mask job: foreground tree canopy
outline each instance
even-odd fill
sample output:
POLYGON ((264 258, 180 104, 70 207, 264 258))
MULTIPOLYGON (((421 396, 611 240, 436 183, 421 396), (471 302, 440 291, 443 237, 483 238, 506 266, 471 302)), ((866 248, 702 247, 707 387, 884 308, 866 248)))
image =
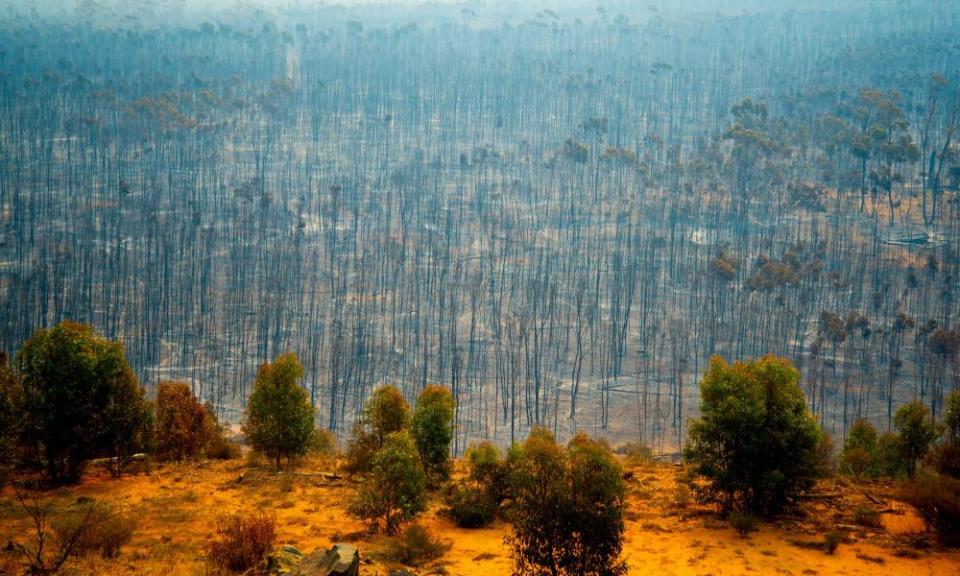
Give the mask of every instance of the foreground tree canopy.
POLYGON ((22 378, 23 439, 43 459, 45 473, 54 482, 77 480, 87 459, 97 457, 115 457, 118 465, 135 452, 145 447, 152 429, 152 414, 143 392, 125 357, 122 344, 104 338, 87 325, 64 321, 53 328, 38 330, 23 346, 16 359, 16 366, 22 378))
POLYGON ((544 429, 535 429, 524 442, 512 465, 511 478, 513 535, 507 540, 512 552, 515 575, 572 576, 614 576, 627 573, 627 564, 620 558, 624 525, 625 487, 620 466, 606 447, 582 434, 576 436, 565 449, 557 444, 552 434, 544 429))
POLYGON ((278 357, 271 363, 264 363, 259 369, 248 404, 243 423, 243 431, 251 446, 274 460, 278 469, 282 458, 289 459, 306 454, 310 447, 315 428, 314 420, 315 412, 307 393, 299 384, 304 371, 295 354, 289 353, 278 357))
POLYGON ((721 357, 714 357, 701 382, 701 418, 691 421, 684 456, 695 472, 709 481, 703 492, 705 498, 720 504, 723 509, 769 514, 779 511, 794 496, 810 487, 819 470, 817 447, 821 432, 806 405, 803 394, 798 385, 799 373, 788 360, 769 356, 759 360, 728 365, 721 357))

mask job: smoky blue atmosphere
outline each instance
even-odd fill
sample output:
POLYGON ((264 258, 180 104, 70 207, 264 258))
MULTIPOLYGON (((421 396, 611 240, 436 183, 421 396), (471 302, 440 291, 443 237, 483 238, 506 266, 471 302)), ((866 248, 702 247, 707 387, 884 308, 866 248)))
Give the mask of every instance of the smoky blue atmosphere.
POLYGON ((71 318, 120 343, 148 398, 163 380, 183 381, 226 422, 240 423, 259 365, 287 352, 297 353, 318 426, 345 438, 374 388, 393 383, 412 402, 429 383, 449 387, 456 401, 454 454, 483 438, 505 447, 542 425, 566 441, 579 431, 668 453, 681 449, 690 419, 699 416, 700 382, 712 356, 733 360, 776 355, 793 361, 810 413, 840 443, 858 417, 889 431, 898 406, 918 399, 938 421, 960 374, 960 2, 910 0, 550 2, 493 1, 378 2, 93 0, 0 2, 0 348, 13 358, 33 332, 71 318))

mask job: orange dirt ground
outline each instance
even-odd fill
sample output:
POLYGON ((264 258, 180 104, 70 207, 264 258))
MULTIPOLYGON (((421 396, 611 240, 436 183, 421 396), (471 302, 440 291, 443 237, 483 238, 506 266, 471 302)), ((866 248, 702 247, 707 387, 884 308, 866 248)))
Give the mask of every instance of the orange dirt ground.
MULTIPOLYGON (((631 574, 684 575, 874 575, 947 576, 960 574, 960 551, 915 550, 924 526, 910 509, 892 499, 892 484, 830 481, 817 486, 818 497, 804 503, 798 512, 774 525, 765 524, 744 540, 712 511, 693 505, 678 505, 684 498, 678 487, 681 467, 652 464, 631 468, 624 554, 631 574), (881 515, 882 527, 869 529, 855 526, 854 511, 858 506, 887 511, 881 515), (834 556, 808 543, 820 542, 825 531, 838 527, 846 536, 834 556)), ((238 460, 197 464, 158 465, 150 472, 113 479, 105 473, 90 472, 81 485, 52 491, 47 496, 64 507, 83 497, 101 499, 137 518, 138 524, 132 540, 113 561, 91 556, 74 562, 78 574, 206 575, 204 549, 213 536, 216 515, 238 511, 273 510, 277 516, 278 544, 291 544, 308 553, 341 540, 356 544, 364 558, 360 574, 383 575, 400 566, 381 559, 387 540, 368 532, 364 524, 348 515, 345 508, 355 489, 347 480, 325 481, 319 472, 331 469, 331 464, 311 460, 292 473, 280 474, 238 460)), ((416 569, 412 573, 476 576, 510 574, 510 559, 503 542, 511 526, 501 521, 487 529, 461 530, 444 516, 439 496, 419 521, 451 545, 444 557, 416 569)), ((30 524, 8 487, 0 495, 0 542, 28 540, 30 524)))

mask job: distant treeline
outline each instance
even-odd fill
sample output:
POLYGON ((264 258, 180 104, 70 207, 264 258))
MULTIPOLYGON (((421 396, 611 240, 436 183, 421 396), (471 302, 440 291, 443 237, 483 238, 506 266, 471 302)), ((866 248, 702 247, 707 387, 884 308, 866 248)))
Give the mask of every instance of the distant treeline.
POLYGON ((133 370, 149 392, 163 379, 184 380, 225 419, 238 422, 258 365, 287 351, 296 351, 323 428, 348 432, 372 389, 395 382, 410 399, 431 382, 449 386, 457 403, 455 451, 475 437, 511 443, 539 424, 565 439, 578 429, 675 450, 685 437, 685 420, 697 414, 696 385, 711 354, 744 359, 775 352, 799 367, 808 404, 821 426, 842 438, 858 416, 890 430, 897 406, 916 397, 939 419, 944 393, 958 386, 960 115, 960 5, 906 4, 776 14, 630 18, 603 10, 583 20, 543 12, 521 23, 479 25, 468 10, 456 21, 402 22, 386 27, 318 12, 289 26, 262 13, 187 27, 151 27, 6 17, 0 30, 0 348, 13 353, 34 330, 71 317, 123 342, 133 370))

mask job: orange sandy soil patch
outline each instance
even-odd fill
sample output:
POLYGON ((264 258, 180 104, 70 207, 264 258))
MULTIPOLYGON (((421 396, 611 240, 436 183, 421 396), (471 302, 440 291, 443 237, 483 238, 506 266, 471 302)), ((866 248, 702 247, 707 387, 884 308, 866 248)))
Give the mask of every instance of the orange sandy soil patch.
MULTIPOLYGON (((960 551, 916 550, 917 543, 930 540, 923 535, 923 525, 909 508, 891 499, 895 489, 890 483, 848 484, 842 481, 826 481, 817 487, 818 498, 807 500, 796 513, 774 524, 763 524, 744 540, 711 510, 690 504, 683 505, 684 491, 678 488, 682 469, 673 465, 650 465, 633 468, 628 476, 628 509, 624 555, 632 574, 684 575, 813 574, 944 576, 960 573, 960 551), (832 557, 818 548, 824 532, 840 527, 845 539, 832 557), (859 507, 883 512, 876 528, 857 527, 854 512, 859 507)), ((326 480, 320 473, 331 469, 329 462, 307 461, 294 472, 282 474, 239 461, 157 465, 150 472, 114 479, 103 473, 90 473, 80 485, 47 492, 47 497, 65 507, 83 497, 101 499, 138 519, 133 538, 113 561, 90 557, 73 562, 77 574, 206 575, 204 550, 214 534, 216 515, 241 511, 273 511, 277 517, 278 545, 291 544, 308 553, 341 540, 356 544, 364 558, 360 574, 383 575, 400 566, 383 559, 388 540, 369 531, 345 511, 355 487, 349 480, 326 480)), ((439 494, 419 521, 451 546, 443 557, 416 569, 413 573, 487 576, 510 573, 510 559, 503 542, 511 527, 502 520, 483 530, 458 529, 444 514, 439 494)), ((0 493, 0 542, 23 542, 30 537, 30 524, 9 488, 0 493)), ((457 475, 463 474, 462 463, 457 463, 457 475)))

